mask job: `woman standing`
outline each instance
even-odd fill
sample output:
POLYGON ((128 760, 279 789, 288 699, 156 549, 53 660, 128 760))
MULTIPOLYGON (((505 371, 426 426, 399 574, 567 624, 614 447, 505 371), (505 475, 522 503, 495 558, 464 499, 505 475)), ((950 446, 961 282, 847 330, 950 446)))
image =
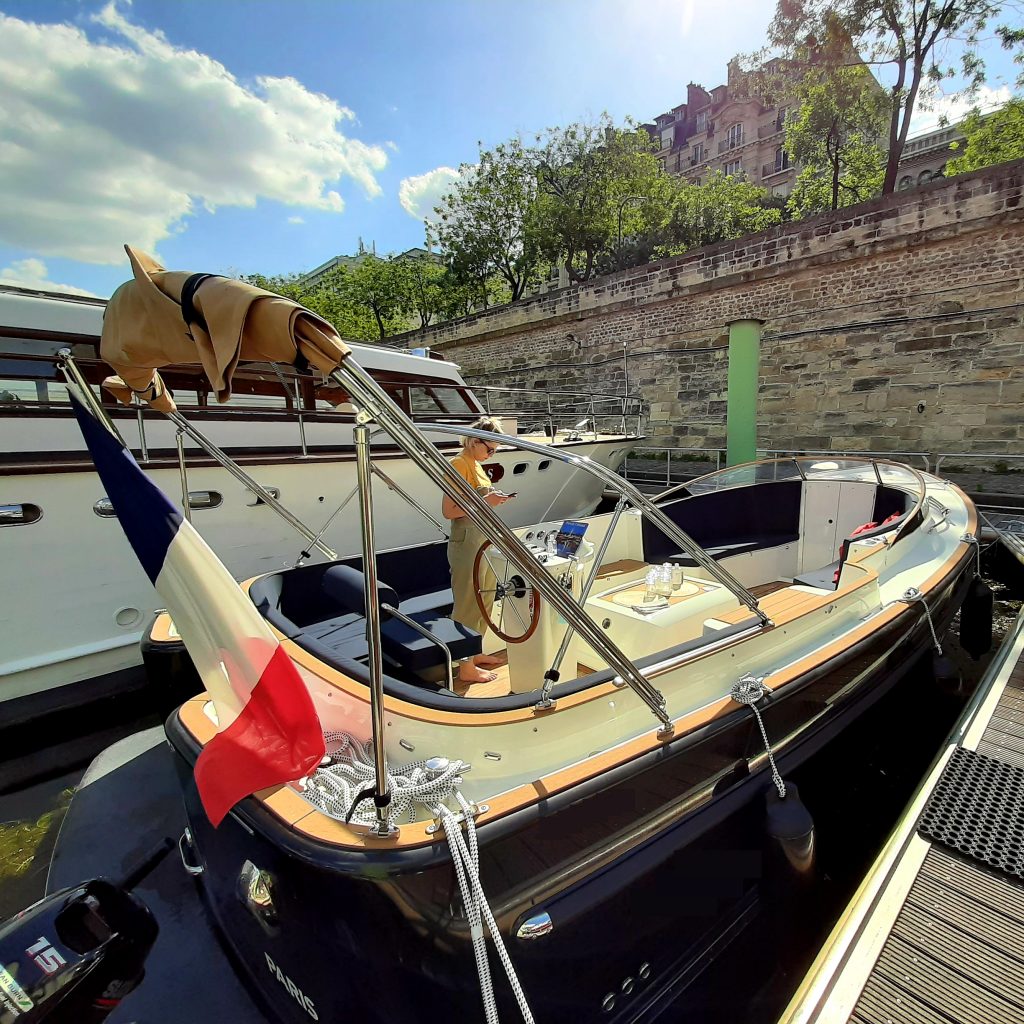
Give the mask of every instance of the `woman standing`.
MULTIPOLYGON (((454 600, 452 618, 482 635, 488 631, 487 622, 476 602, 473 575, 474 559, 486 537, 466 516, 466 512, 453 500, 446 495, 442 499, 442 515, 452 523, 448 549, 454 600)), ((494 455, 499 443, 496 436, 494 441, 471 438, 464 439, 462 451, 452 461, 453 468, 493 507, 499 507, 511 498, 493 487, 481 463, 494 455)), ((500 660, 481 655, 461 662, 458 679, 467 683, 494 681, 496 674, 486 670, 486 666, 498 664, 500 660)), ((500 421, 490 417, 482 417, 471 424, 471 428, 503 434, 500 421)), ((494 590, 496 582, 492 573, 484 566, 480 583, 483 590, 494 590)))

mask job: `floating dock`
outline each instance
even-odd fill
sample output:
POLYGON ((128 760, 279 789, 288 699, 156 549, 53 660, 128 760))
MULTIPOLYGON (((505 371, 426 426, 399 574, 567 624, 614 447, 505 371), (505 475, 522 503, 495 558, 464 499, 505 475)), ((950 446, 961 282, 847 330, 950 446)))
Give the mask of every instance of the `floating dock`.
POLYGON ((1024 608, 938 758, 780 1020, 780 1024, 851 1022, 862 1024, 996 1024, 1024 1022, 1024 608))

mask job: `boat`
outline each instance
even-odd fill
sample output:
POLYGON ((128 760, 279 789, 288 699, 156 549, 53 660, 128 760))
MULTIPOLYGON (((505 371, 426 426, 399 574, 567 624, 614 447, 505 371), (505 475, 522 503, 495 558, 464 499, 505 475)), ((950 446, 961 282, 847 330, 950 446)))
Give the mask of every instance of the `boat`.
MULTIPOLYGON (((278 339, 277 360, 311 362, 347 391, 357 408, 360 555, 268 571, 237 586, 165 496, 135 491, 143 477, 85 388, 76 388, 76 412, 126 533, 167 606, 143 640, 152 675, 203 687, 171 713, 164 728, 185 802, 181 860, 198 882, 210 924, 246 987, 280 1020, 428 1021, 442 1011, 461 1019, 521 1014, 525 1020, 633 1021, 652 1018, 680 995, 752 918, 765 891, 813 872, 813 826, 785 774, 834 740, 921 658, 936 652, 978 569, 977 511, 956 486, 907 466, 872 458, 787 458, 725 468, 650 499, 596 460, 517 436, 507 440, 516 450, 565 462, 617 491, 614 511, 556 524, 509 527, 420 432, 487 437, 487 432, 445 423, 415 424, 316 317, 292 310, 303 326, 278 339), (455 627, 439 543, 378 551, 371 428, 384 431, 438 490, 456 502, 486 537, 475 562, 479 606, 490 624, 486 636, 455 627), (503 641, 507 663, 494 685, 459 687, 451 662, 491 646, 503 641)), ((159 352, 133 353, 108 313, 107 330, 124 342, 107 358, 139 395, 160 395, 159 352)), ((151 273, 163 299, 160 317, 197 324, 179 302, 188 274, 151 273)), ((248 325, 228 340, 228 362, 264 347, 266 335, 248 325)), ((200 282, 195 294, 207 311, 230 297, 200 282)), ((211 363, 205 328, 196 360, 211 363)), ((60 363, 73 382, 78 374, 72 354, 60 363)))
MULTIPOLYGON (((0 553, 8 579, 23 581, 17 601, 8 604, 4 618, 6 640, 0 660, 0 695, 6 723, 18 723, 143 683, 138 640, 153 606, 151 585, 125 555, 124 542, 75 425, 64 386, 54 369, 55 353, 67 346, 146 471, 165 491, 182 493, 181 441, 194 523, 238 579, 287 563, 327 557, 290 525, 269 513, 263 500, 225 474, 195 440, 146 407, 125 408, 100 388, 105 374, 97 353, 106 301, 0 285, 0 472, 8 479, 0 510, 0 553)), ((353 504, 336 511, 355 486, 352 407, 338 386, 264 363, 239 369, 230 401, 219 405, 196 367, 168 367, 164 375, 178 402, 211 443, 228 453, 321 534, 324 549, 352 555, 357 513, 353 504)), ((354 345, 362 364, 414 419, 436 418, 447 423, 468 423, 488 410, 505 417, 505 427, 618 467, 641 429, 636 398, 467 386, 456 364, 380 345, 354 345)), ((514 525, 589 513, 602 499, 594 481, 549 460, 502 447, 487 465, 495 480, 514 479, 519 500, 506 511, 514 525)), ((438 518, 411 513, 403 500, 379 508, 378 531, 382 543, 399 546, 444 536, 438 518)), ((413 506, 426 500, 408 459, 394 448, 377 454, 378 468, 400 489, 410 488, 413 506)), ((436 437, 441 446, 453 446, 452 438, 436 437)))

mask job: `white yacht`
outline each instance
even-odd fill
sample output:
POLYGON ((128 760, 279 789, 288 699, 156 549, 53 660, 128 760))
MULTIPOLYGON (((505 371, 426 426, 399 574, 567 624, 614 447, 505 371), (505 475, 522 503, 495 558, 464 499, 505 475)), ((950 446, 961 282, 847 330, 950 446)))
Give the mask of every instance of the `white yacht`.
MULTIPOLYGON (((120 407, 99 385, 109 371, 97 358, 105 304, 103 300, 0 286, 0 455, 4 484, 0 499, 0 556, 4 586, 0 656, 0 697, 8 723, 96 697, 141 681, 139 639, 158 602, 153 587, 127 554, 126 541, 84 447, 54 357, 68 348, 140 463, 165 492, 188 498, 190 520, 238 579, 305 562, 322 561, 326 548, 341 558, 359 549, 358 512, 349 497, 355 489, 354 412, 347 395, 332 382, 263 364, 248 364, 236 373, 231 401, 220 406, 197 367, 169 368, 162 373, 178 405, 212 442, 236 461, 303 523, 315 524, 319 546, 283 521, 243 484, 232 479, 187 435, 153 411, 120 407)), ((537 438, 616 470, 639 435, 637 400, 588 394, 469 387, 453 363, 383 346, 353 345, 360 362, 414 420, 467 424, 486 411, 502 417, 507 432, 531 435, 530 423, 543 425, 537 438)), ((602 485, 595 477, 559 460, 503 447, 486 467, 493 480, 518 496, 502 512, 511 527, 585 515, 599 504, 602 485)), ((378 474, 378 541, 396 547, 442 539, 444 520, 429 513, 437 492, 397 447, 383 437, 373 445, 378 474)), ((458 439, 436 433, 428 436, 444 450, 456 451, 458 439)))

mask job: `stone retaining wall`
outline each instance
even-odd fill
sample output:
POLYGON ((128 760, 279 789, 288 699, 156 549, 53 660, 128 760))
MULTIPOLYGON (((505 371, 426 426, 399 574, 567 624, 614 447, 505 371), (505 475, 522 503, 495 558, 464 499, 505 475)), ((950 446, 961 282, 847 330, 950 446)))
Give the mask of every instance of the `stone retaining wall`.
POLYGON ((408 346, 423 345, 460 364, 472 383, 622 393, 626 353, 629 390, 642 392, 650 407, 649 444, 724 448, 728 322, 753 317, 764 321, 758 411, 758 446, 767 449, 1024 454, 1024 333, 1022 319, 1024 263, 1024 160, 943 181, 529 299, 401 338, 408 346))

